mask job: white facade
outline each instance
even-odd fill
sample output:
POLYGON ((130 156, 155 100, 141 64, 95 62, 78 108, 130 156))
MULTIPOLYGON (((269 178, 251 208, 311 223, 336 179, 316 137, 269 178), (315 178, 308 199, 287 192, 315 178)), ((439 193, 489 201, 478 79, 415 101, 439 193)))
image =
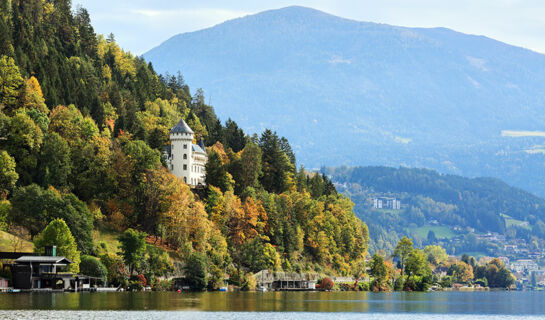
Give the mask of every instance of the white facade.
POLYGON ((207 160, 207 155, 202 142, 198 145, 193 143, 194 137, 194 133, 182 118, 176 126, 171 129, 170 136, 171 145, 169 150, 168 147, 163 154, 167 164, 168 169, 175 175, 192 187, 204 186, 206 174, 205 167, 207 160))
POLYGON ((401 202, 395 198, 378 197, 373 199, 373 207, 376 209, 389 209, 400 210, 401 208, 401 202))

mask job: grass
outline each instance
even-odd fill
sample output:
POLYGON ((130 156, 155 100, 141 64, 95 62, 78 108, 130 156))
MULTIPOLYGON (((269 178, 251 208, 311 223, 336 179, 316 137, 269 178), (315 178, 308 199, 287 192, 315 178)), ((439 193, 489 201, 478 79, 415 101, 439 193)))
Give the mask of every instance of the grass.
POLYGON ((514 226, 523 228, 528 230, 532 230, 531 229, 528 223, 524 221, 515 219, 505 214, 501 214, 501 216, 505 219, 506 227, 509 227, 514 226))
POLYGON ((441 239, 450 239, 456 236, 456 235, 449 227, 445 226, 424 226, 422 227, 414 228, 410 228, 409 231, 417 235, 421 238, 423 239, 427 239, 427 238, 429 231, 433 231, 435 234, 436 238, 441 239))
MULTIPOLYGON (((0 231, 0 251, 4 251, 9 252, 13 251, 13 240, 17 238, 17 237, 9 233, 2 231, 0 231)), ((34 248, 32 242, 25 240, 20 239, 22 242, 18 249, 18 251, 23 252, 33 252, 34 248)))
POLYGON ((95 229, 94 231, 93 229, 93 238, 94 242, 98 244, 102 242, 106 245, 106 251, 109 252, 117 253, 119 250, 119 241, 117 240, 120 234, 119 232, 110 231, 102 230, 95 229))

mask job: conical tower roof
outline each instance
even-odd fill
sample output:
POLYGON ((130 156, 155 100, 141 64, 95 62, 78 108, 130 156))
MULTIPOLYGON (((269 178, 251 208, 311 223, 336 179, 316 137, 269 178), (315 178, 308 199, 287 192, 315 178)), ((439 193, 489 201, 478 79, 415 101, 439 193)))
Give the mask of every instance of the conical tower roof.
POLYGON ((192 130, 182 118, 171 130, 170 132, 173 133, 187 133, 191 134, 195 133, 192 130))

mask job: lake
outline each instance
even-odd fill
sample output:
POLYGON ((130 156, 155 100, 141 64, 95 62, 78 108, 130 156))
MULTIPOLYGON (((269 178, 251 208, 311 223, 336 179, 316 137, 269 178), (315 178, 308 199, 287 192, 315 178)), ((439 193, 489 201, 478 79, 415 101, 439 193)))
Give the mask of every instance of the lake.
POLYGON ((178 318, 193 319, 310 319, 317 320, 334 318, 343 319, 377 318, 384 319, 467 319, 537 319, 545 317, 545 292, 519 292, 494 291, 490 292, 435 292, 413 293, 402 292, 386 293, 354 292, 234 292, 226 293, 218 292, 196 293, 157 292, 121 293, 38 293, 0 294, 0 319, 48 318, 53 319, 80 319, 84 318, 109 319, 129 318, 146 319, 173 319, 178 318))

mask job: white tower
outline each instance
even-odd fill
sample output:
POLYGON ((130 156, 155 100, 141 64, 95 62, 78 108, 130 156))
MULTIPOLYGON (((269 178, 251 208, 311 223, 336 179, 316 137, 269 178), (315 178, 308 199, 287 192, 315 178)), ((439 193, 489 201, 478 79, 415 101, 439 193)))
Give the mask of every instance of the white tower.
POLYGON ((182 118, 171 130, 170 135, 171 147, 170 162, 171 166, 170 169, 174 175, 176 175, 186 183, 191 184, 191 180, 190 180, 193 157, 192 152, 194 133, 190 127, 186 123, 182 118))

